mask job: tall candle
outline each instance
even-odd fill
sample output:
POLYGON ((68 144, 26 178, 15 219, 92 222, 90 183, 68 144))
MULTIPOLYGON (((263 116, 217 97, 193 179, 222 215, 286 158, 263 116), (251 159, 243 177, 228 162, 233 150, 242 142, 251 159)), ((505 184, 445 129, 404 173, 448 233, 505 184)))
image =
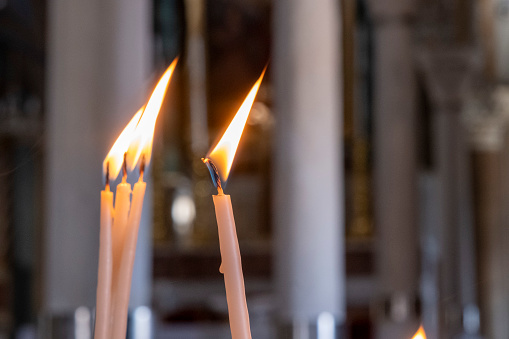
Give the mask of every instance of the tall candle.
POLYGON ((111 253, 112 237, 111 231, 113 214, 113 194, 109 188, 108 182, 105 188, 101 193, 100 228, 99 268, 98 269, 98 282, 96 299, 96 321, 94 338, 99 339, 109 339, 109 325, 111 300, 110 295, 110 291, 112 279, 112 269, 113 261, 111 253))
POLYGON ((129 298, 132 274, 134 262, 139 226, 141 218, 143 203, 146 188, 146 184, 143 180, 143 171, 140 175, 140 180, 134 186, 131 207, 125 231, 123 246, 119 260, 118 279, 114 295, 113 318, 114 319, 112 337, 114 339, 124 339, 126 334, 129 298))
POLYGON ((219 242, 222 261, 220 271, 224 276, 225 286, 232 339, 250 339, 251 335, 248 310, 245 293, 244 279, 242 269, 240 252, 230 196, 223 193, 223 183, 227 180, 239 141, 264 74, 265 70, 262 74, 249 93, 220 140, 203 161, 208 166, 214 183, 218 191, 218 195, 213 196, 218 227, 219 242))
POLYGON ((115 203, 115 215, 113 223, 112 234, 113 270, 113 277, 112 288, 115 289, 118 283, 119 276, 118 271, 125 235, 130 207, 131 185, 126 182, 127 175, 125 169, 123 178, 121 183, 117 185, 115 203))
MULTIPOLYGON (((165 72, 157 84, 146 106, 141 108, 130 121, 113 146, 105 160, 103 166, 108 182, 110 173, 112 178, 116 178, 123 166, 123 180, 117 187, 113 221, 103 227, 104 222, 101 218, 101 238, 98 279, 96 326, 96 339, 108 339, 112 338, 125 339, 126 335, 127 317, 132 274, 139 226, 146 186, 143 177, 144 168, 150 159, 155 125, 170 80, 178 60, 176 58, 165 72), (132 171, 136 166, 141 158, 140 179, 134 186, 132 198, 130 202, 131 186, 126 180, 128 167, 132 171)), ((111 206, 113 200, 111 195, 111 206)))
POLYGON ((237 236, 232 206, 230 196, 222 193, 213 196, 217 222, 221 256, 222 260, 221 267, 221 272, 224 276, 225 286, 227 293, 227 300, 232 338, 251 338, 249 317, 246 299, 240 251, 237 236))
POLYGON ((98 279, 96 298, 96 310, 95 339, 110 339, 111 336, 112 294, 111 290, 115 280, 115 268, 118 258, 115 258, 115 248, 119 247, 118 234, 119 230, 124 229, 126 223, 129 207, 130 185, 125 182, 126 173, 125 168, 125 153, 129 145, 128 141, 130 136, 134 131, 137 123, 141 115, 141 108, 134 116, 124 129, 112 147, 104 161, 103 165, 103 169, 106 179, 106 187, 101 193, 100 247, 99 252, 98 279), (110 190, 109 182, 110 178, 117 178, 123 163, 124 169, 123 182, 117 186, 115 208, 113 206, 113 194, 110 190))

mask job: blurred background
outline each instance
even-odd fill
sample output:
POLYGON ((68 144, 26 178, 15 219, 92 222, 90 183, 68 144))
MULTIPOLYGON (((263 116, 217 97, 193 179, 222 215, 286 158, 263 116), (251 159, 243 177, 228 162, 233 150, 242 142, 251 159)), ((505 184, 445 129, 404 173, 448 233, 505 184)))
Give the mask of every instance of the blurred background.
POLYGON ((240 245, 253 338, 351 338, 410 339, 422 323, 428 338, 509 338, 509 180, 509 151, 506 130, 509 120, 509 0, 131 0, 0 0, 0 338, 90 338, 93 324, 99 240, 99 192, 103 188, 102 161, 123 127, 148 97, 158 77, 176 56, 180 59, 157 124, 131 293, 129 338, 230 338, 215 215, 211 195, 215 193, 207 168, 199 161, 222 133, 267 63, 268 69, 241 141, 226 190, 232 199, 240 245))

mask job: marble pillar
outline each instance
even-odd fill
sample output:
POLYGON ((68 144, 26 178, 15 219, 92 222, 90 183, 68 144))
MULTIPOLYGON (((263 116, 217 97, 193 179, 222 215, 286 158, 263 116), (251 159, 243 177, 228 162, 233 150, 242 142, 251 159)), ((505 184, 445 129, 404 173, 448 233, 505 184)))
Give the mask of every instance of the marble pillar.
MULTIPOLYGON (((46 145, 45 212, 43 294, 43 313, 47 315, 68 314, 80 306, 94 307, 97 273, 99 230, 99 193, 105 183, 102 173, 102 161, 108 150, 133 113, 142 105, 148 94, 146 81, 150 64, 151 44, 150 5, 149 1, 127 1, 109 0, 105 1, 51 0, 48 4, 47 87, 46 101, 46 145)), ((151 231, 147 222, 141 226, 139 245, 143 248, 136 257, 137 265, 150 267, 150 236, 143 233, 151 231)), ((140 274, 135 271, 132 289, 142 294, 142 305, 150 301, 148 274, 145 268, 140 274)), ((143 209, 150 211, 152 207, 146 202, 143 209)))
POLYGON ((435 174, 437 179, 436 199, 438 203, 437 238, 439 242, 439 280, 438 284, 439 296, 440 338, 450 338, 462 335, 473 337, 479 334, 479 325, 477 301, 475 243, 471 178, 467 131, 462 114, 464 97, 467 92, 473 64, 471 50, 438 48, 431 50, 420 50, 419 59, 426 85, 426 91, 431 99, 432 170, 435 174))
POLYGON ((274 167, 274 243, 276 291, 281 338, 336 338, 341 336, 338 325, 344 324, 346 313, 345 297, 343 193, 344 189, 341 133, 342 127, 340 72, 340 10, 338 1, 326 0, 282 0, 274 3, 274 59, 271 67, 275 83, 275 111, 276 117, 274 167))
POLYGON ((465 113, 465 119, 469 128, 472 153, 473 177, 475 192, 475 202, 476 224, 478 240, 478 274, 482 332, 487 338, 500 339, 505 338, 509 332, 509 324, 506 320, 509 316, 509 279, 506 273, 509 266, 509 253, 507 245, 509 238, 509 232, 506 227, 509 214, 505 212, 508 201, 508 191, 504 178, 504 174, 509 167, 507 147, 508 143, 505 133, 509 120, 509 112, 507 104, 509 103, 509 90, 506 86, 500 85, 491 90, 484 93, 488 95, 488 100, 484 100, 484 104, 474 100, 470 100, 465 113), (492 104, 487 107, 485 103, 492 104))
POLYGON ((374 142, 374 205, 377 276, 379 283, 378 297, 381 305, 376 320, 376 337, 381 339, 392 338, 410 338, 419 326, 416 307, 418 298, 419 259, 418 230, 418 183, 417 170, 416 81, 412 45, 412 32, 409 19, 412 14, 413 1, 391 1, 387 3, 376 1, 369 1, 369 8, 374 24, 374 142))

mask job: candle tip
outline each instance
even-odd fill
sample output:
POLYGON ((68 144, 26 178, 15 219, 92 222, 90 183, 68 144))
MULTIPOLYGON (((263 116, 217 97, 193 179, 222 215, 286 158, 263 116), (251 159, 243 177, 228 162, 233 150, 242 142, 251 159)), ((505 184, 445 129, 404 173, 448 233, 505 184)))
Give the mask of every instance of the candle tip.
POLYGON ((212 161, 211 159, 207 158, 203 158, 201 159, 207 167, 211 176, 214 185, 218 191, 219 194, 222 194, 223 192, 220 175, 216 166, 212 161))

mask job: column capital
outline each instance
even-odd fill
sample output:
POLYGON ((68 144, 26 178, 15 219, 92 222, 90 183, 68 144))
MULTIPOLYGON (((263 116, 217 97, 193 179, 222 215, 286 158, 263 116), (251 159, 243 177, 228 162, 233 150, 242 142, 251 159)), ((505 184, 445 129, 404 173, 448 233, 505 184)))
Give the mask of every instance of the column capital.
POLYGON ((373 19, 376 23, 399 22, 410 22, 410 19, 414 16, 415 12, 415 0, 388 0, 384 1, 374 0, 368 0, 368 5, 369 11, 373 19))
POLYGON ((497 152, 503 150, 505 133, 509 122, 509 86, 505 85, 498 85, 488 93, 483 93, 471 95, 466 98, 464 108, 462 113, 465 124, 469 133, 469 140, 474 150, 489 152, 497 152))
POLYGON ((417 48, 417 60, 418 68, 423 76, 425 85, 429 90, 430 97, 432 105, 438 112, 442 111, 457 112, 461 111, 463 100, 474 72, 476 61, 476 55, 475 50, 449 47, 447 48, 417 48))

